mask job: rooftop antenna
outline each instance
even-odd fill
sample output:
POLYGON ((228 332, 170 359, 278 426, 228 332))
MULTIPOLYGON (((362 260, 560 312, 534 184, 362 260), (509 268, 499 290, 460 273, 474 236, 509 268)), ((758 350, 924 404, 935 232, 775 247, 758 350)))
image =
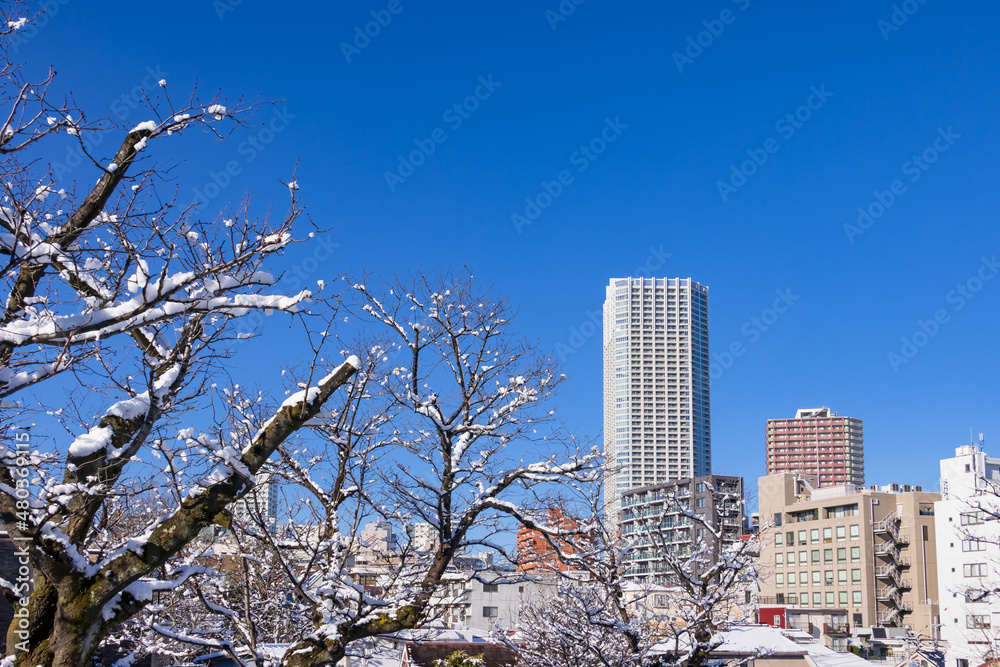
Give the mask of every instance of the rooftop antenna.
POLYGON ((984 433, 981 432, 979 435, 979 448, 980 452, 984 451, 984 433))

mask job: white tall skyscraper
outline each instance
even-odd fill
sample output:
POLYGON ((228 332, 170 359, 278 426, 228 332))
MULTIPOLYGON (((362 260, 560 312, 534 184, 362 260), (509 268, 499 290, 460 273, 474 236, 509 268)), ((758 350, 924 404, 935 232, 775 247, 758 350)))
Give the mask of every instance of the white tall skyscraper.
POLYGON ((666 481, 708 475, 711 471, 708 311, 708 288, 689 279, 620 278, 609 281, 604 308, 604 387, 605 491, 606 517, 612 528, 617 525, 623 491, 666 481))

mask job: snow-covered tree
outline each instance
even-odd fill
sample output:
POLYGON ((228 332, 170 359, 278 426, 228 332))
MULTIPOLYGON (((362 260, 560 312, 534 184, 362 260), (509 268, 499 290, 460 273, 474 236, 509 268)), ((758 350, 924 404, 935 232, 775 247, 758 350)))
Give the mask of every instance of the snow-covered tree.
POLYGON ((7 58, 7 44, 29 22, 22 6, 12 3, 0 10, 0 192, 0 251, 5 257, 0 276, 5 297, 0 324, 0 390, 3 436, 0 448, 0 518, 15 543, 26 548, 34 571, 34 589, 16 591, 30 615, 27 629, 15 623, 6 634, 13 664, 87 667, 104 636, 163 594, 207 569, 193 555, 175 561, 205 527, 230 525, 230 506, 252 488, 255 474, 292 434, 311 423, 361 364, 354 356, 343 362, 317 352, 301 375, 302 387, 281 403, 254 430, 230 428, 222 416, 237 409, 236 389, 227 385, 222 366, 236 342, 253 335, 255 328, 240 319, 263 310, 293 313, 303 325, 325 331, 336 310, 336 301, 307 291, 286 295, 266 265, 294 240, 292 227, 302 214, 295 182, 288 183, 291 202, 278 219, 254 217, 249 199, 208 220, 189 207, 179 207, 164 187, 165 166, 152 162, 162 141, 193 143, 199 134, 218 139, 249 120, 255 106, 189 97, 175 102, 164 80, 147 92, 146 120, 133 126, 110 119, 93 120, 54 97, 52 72, 32 79, 7 58), (123 499, 156 492, 160 504, 131 526, 113 521, 123 499), (44 157, 68 146, 83 162, 72 174, 52 166, 44 157), (29 438, 16 437, 12 429, 35 423, 29 438))
MULTIPOLYGON (((528 667, 637 667, 672 666, 699 667, 707 662, 711 650, 721 642, 719 631, 728 624, 748 620, 742 601, 745 589, 755 580, 756 543, 754 539, 738 540, 719 550, 714 544, 723 544, 724 527, 690 509, 681 497, 667 495, 668 507, 640 522, 636 531, 620 536, 617 526, 609 531, 599 489, 595 485, 565 486, 577 490, 577 496, 559 498, 560 509, 571 516, 575 530, 566 530, 566 524, 547 525, 542 514, 524 516, 524 524, 545 538, 567 567, 558 570, 560 591, 556 597, 530 599, 522 605, 519 631, 510 641, 528 667), (670 509, 713 536, 714 540, 701 539, 678 545, 664 527, 670 509), (627 575, 635 557, 641 553, 644 558, 654 557, 670 581, 669 585, 638 583, 627 575)), ((719 497, 720 505, 733 498, 719 497)))
MULTIPOLYGON (((513 333, 511 307, 494 293, 476 288, 470 275, 457 279, 439 275, 397 281, 382 289, 360 283, 354 287, 365 328, 383 341, 368 345, 363 368, 351 379, 344 406, 331 411, 321 428, 322 445, 306 454, 298 444, 287 443, 280 449, 286 497, 299 499, 300 506, 288 514, 307 518, 311 525, 292 528, 290 538, 264 538, 282 562, 298 598, 310 606, 313 621, 306 631, 284 639, 293 645, 285 652, 283 664, 293 666, 333 664, 348 654, 352 643, 375 635, 417 627, 439 615, 455 586, 453 566, 467 549, 504 549, 491 541, 498 530, 509 529, 520 500, 548 484, 591 479, 596 472, 596 455, 565 434, 552 409, 551 400, 562 379, 550 359, 513 333), (388 522, 403 535, 412 523, 430 524, 435 534, 430 551, 417 549, 408 541, 362 565, 361 523, 374 518, 388 522)), ((242 655, 253 655, 244 645, 242 655)))

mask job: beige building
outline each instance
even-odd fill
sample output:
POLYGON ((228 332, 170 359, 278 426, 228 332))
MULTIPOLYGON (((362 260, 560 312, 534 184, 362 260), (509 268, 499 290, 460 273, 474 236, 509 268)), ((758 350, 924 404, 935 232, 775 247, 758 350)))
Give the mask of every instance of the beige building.
POLYGON ((933 625, 938 622, 938 596, 934 514, 934 504, 941 494, 922 492, 921 488, 895 485, 868 488, 845 485, 816 488, 816 475, 783 473, 759 478, 758 484, 761 524, 761 605, 846 611, 850 627, 869 626, 908 627, 931 637, 933 625))

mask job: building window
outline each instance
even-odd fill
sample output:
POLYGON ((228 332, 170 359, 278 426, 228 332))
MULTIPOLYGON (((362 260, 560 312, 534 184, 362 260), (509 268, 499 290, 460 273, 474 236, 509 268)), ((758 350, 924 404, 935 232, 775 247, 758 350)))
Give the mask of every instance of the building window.
POLYGON ((964 577, 983 577, 987 576, 987 563, 975 563, 973 564, 965 564, 963 567, 964 577))
POLYGON ((775 534, 774 541, 775 546, 778 547, 783 546, 783 533, 779 532, 775 534))
MULTIPOLYGON (((845 541, 846 537, 846 530, 845 526, 836 526, 836 533, 837 541, 845 541)), ((853 532, 852 534, 852 540, 853 538, 853 532)))
POLYGON ((827 592, 825 595, 826 607, 833 607, 835 603, 834 597, 835 597, 833 592, 827 592))
POLYGON ((833 549, 824 549, 824 563, 833 563, 833 549))
POLYGON ((969 539, 965 540, 962 540, 962 548, 963 552, 983 551, 986 547, 984 541, 973 539, 969 539))
POLYGON ((706 505, 706 498, 704 497, 698 497, 696 500, 696 508, 704 508, 706 505))
POLYGON ((795 553, 793 552, 787 552, 787 562, 789 566, 794 566, 796 561, 795 560, 795 553))
POLYGON ((860 539, 860 527, 858 524, 850 525, 850 536, 851 540, 856 540, 860 539))
POLYGON ((859 584, 861 581, 861 569, 851 569, 851 579, 853 584, 859 584))
POLYGON ((499 592, 499 584, 483 584, 483 593, 495 593, 499 592))
POLYGON ((801 586, 808 586, 808 571, 801 571, 799 574, 799 582, 801 586))
POLYGON ((970 590, 965 591, 965 602, 968 603, 989 602, 990 595, 989 591, 983 590, 970 589, 970 590))
POLYGON ((846 552, 846 548, 837 548, 837 563, 845 563, 847 560, 846 552))
POLYGON ((834 574, 832 570, 828 570, 824 572, 824 581, 826 586, 832 586, 834 582, 834 574))
POLYGON ((820 607, 822 604, 822 594, 818 592, 812 594, 812 599, 814 607, 820 607))
POLYGON ((808 563, 808 553, 804 550, 799 552, 799 561, 800 565, 804 565, 808 563))
POLYGON ((847 570, 843 569, 838 570, 837 577, 838 581, 838 585, 843 586, 847 584, 847 570))
POLYGON ((794 606, 797 602, 797 595, 794 593, 789 593, 787 596, 788 603, 794 606))
POLYGON ((838 605, 842 607, 846 607, 848 603, 848 591, 838 591, 838 605))
POLYGON ((483 606, 483 618, 497 618, 499 614, 498 613, 498 607, 494 606, 483 606))
POLYGON ((860 561, 860 547, 851 547, 851 561, 856 562, 860 561))
POLYGON ((961 525, 978 525, 984 523, 985 519, 985 512, 981 510, 978 511, 965 513, 961 513, 961 525))
POLYGON ((812 571, 812 583, 815 587, 821 585, 821 571, 812 571))
MULTIPOLYGON (((655 594, 654 597, 654 605, 657 607, 667 607, 668 603, 668 596, 664 594, 655 594)), ((747 591, 747 596, 749 599, 749 591, 747 591)), ((748 603, 751 600, 747 599, 748 603)))
POLYGON ((820 562, 820 551, 818 550, 813 550, 811 551, 812 563, 817 564, 820 562))
POLYGON ((784 587, 784 573, 777 573, 775 576, 775 583, 776 587, 784 587))
POLYGON ((801 529, 798 533, 798 542, 800 546, 807 544, 807 531, 801 529))
POLYGON ((810 534, 811 544, 815 544, 819 543, 819 529, 811 529, 810 534))
MULTIPOLYGON (((853 591, 852 593, 853 605, 862 605, 862 591, 853 591)), ((856 624, 860 624, 860 621, 856 621, 856 624)))
POLYGON ((828 543, 832 542, 832 527, 825 527, 823 530, 823 539, 824 543, 828 543))
POLYGON ((790 531, 786 533, 785 545, 789 547, 795 546, 795 536, 794 532, 790 531))
POLYGON ((991 627, 990 615, 967 615, 967 629, 990 629, 991 627))
POLYGON ((784 555, 781 553, 776 553, 775 556, 775 566, 778 567, 782 567, 783 565, 783 561, 784 555))

